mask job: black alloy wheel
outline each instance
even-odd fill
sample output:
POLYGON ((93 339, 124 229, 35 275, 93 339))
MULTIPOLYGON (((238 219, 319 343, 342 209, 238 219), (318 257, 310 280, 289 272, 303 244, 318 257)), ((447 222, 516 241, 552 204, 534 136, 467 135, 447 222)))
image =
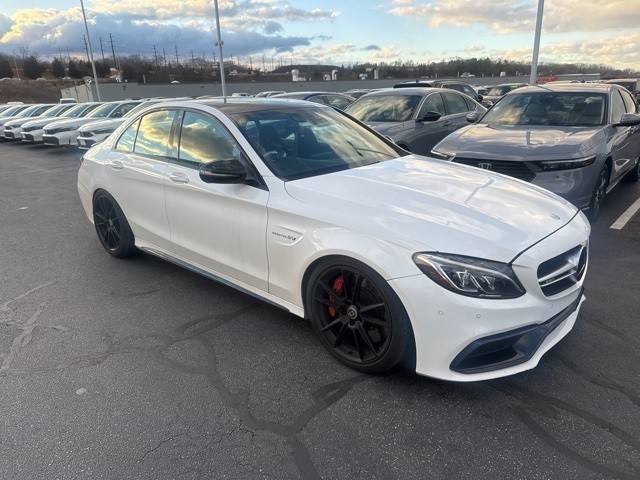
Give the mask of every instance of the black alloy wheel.
POLYGON ((606 192, 609 181, 609 172, 608 167, 605 166, 601 171, 595 186, 589 211, 589 217, 592 222, 597 220, 601 210, 602 204, 606 195, 606 192))
POLYGON ((353 368, 371 373, 384 372, 397 365, 408 350, 409 341, 412 337, 409 321, 401 302, 385 281, 366 266, 358 266, 353 262, 345 262, 344 264, 328 265, 315 271, 310 279, 306 304, 313 324, 324 346, 340 361, 353 368))
POLYGON ((125 257, 129 256, 135 252, 134 239, 133 234, 125 217, 122 211, 115 200, 108 193, 101 191, 94 196, 93 207, 93 212, 95 228, 99 239, 105 250, 110 254, 116 257, 125 257))

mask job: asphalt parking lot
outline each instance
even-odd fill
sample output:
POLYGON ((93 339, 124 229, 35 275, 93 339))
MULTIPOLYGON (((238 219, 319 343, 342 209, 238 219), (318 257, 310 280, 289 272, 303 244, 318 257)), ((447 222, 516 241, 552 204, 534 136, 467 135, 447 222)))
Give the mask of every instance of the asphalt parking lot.
POLYGON ((593 232, 585 302, 574 331, 546 356, 535 370, 506 379, 476 384, 445 383, 400 372, 385 376, 362 376, 335 362, 316 340, 309 325, 281 310, 146 254, 127 262, 106 256, 81 208, 75 187, 80 151, 0 143, 0 479, 251 479, 256 478, 397 479, 568 479, 640 479, 640 219, 638 212, 621 231, 608 228, 640 195, 640 185, 624 185, 613 191, 593 232))

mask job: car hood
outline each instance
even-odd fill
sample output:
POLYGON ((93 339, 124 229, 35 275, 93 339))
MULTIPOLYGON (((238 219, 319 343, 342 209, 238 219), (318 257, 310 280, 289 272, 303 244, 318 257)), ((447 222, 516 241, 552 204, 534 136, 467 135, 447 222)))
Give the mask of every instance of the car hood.
POLYGON ((118 118, 114 119, 111 119, 96 121, 84 124, 79 130, 85 132, 97 129, 112 128, 114 129, 124 122, 125 118, 118 118))
POLYGON ((543 189, 514 179, 475 168, 418 156, 412 155, 368 166, 287 182, 286 189, 292 197, 308 205, 321 220, 399 245, 411 251, 438 251, 509 262, 523 251, 568 223, 579 211, 570 203, 543 189))
POLYGON ((24 117, 16 118, 12 120, 5 122, 4 125, 5 127, 8 126, 12 127, 21 126, 25 124, 30 121, 34 121, 44 118, 40 116, 36 117, 24 117))
POLYGON ((0 117, 0 125, 4 126, 5 124, 14 120, 19 120, 25 117, 15 116, 11 116, 9 117, 0 117))
POLYGON ((46 128, 60 128, 64 127, 71 128, 77 128, 81 126, 98 120, 94 118, 88 117, 79 117, 75 118, 60 120, 54 120, 51 122, 46 124, 46 128))
POLYGON ((439 153, 454 154, 458 157, 466 157, 499 160, 548 160, 580 158, 594 153, 604 139, 603 128, 526 126, 498 126, 482 124, 477 124, 464 127, 452 133, 433 148, 439 153))

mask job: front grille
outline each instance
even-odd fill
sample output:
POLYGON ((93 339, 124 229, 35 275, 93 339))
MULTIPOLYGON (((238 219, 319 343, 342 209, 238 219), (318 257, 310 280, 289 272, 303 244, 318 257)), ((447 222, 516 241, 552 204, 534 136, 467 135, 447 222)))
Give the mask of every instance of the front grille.
POLYGON ((537 274, 540 287, 545 296, 550 297, 570 288, 582 279, 586 270, 588 259, 588 244, 586 245, 579 245, 564 253, 542 263, 538 268, 537 274))
POLYGON ((532 181, 536 174, 529 168, 525 162, 519 161, 507 161, 501 160, 465 158, 463 157, 454 157, 453 162, 468 165, 492 171, 506 175, 526 181, 532 181))
POLYGON ((11 131, 5 130, 4 135, 7 138, 14 138, 14 133, 11 131))

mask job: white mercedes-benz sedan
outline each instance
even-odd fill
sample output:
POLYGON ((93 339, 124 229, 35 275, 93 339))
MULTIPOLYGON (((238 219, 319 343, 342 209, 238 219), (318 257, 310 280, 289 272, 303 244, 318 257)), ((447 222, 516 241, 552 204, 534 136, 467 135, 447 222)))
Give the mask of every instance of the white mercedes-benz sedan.
POLYGON ((141 249, 260 298, 310 320, 322 344, 342 363, 364 372, 383 372, 403 363, 423 375, 454 381, 477 381, 509 375, 536 367, 542 356, 572 329, 583 301, 583 283, 587 267, 590 226, 584 215, 567 201, 536 186, 492 172, 409 154, 366 126, 328 106, 289 100, 230 99, 227 103, 211 100, 167 102, 148 107, 119 127, 108 139, 85 153, 77 178, 81 202, 105 250, 115 257, 127 257, 141 249))

